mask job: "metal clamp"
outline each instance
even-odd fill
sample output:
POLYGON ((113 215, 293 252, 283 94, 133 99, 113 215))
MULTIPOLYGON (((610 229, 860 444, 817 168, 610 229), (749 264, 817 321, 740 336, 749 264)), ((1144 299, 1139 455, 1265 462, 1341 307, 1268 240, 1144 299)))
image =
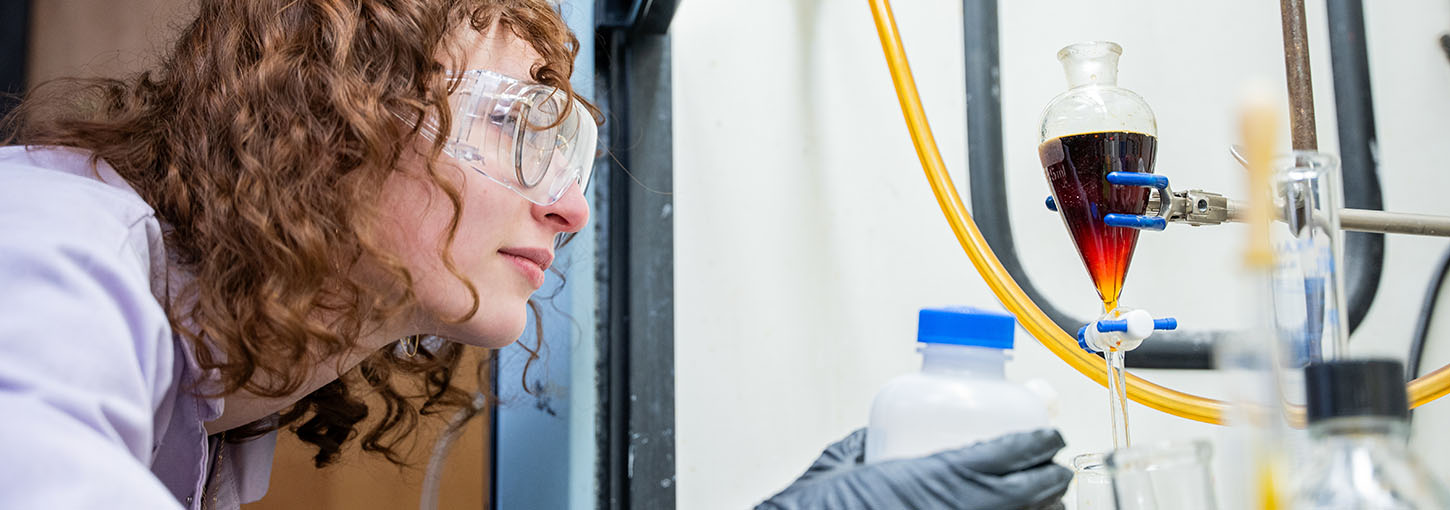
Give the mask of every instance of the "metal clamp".
MULTIPOLYGON (((1113 213, 1104 215, 1104 223, 1109 226, 1145 230, 1164 230, 1169 222, 1187 224, 1192 226, 1215 225, 1236 219, 1234 203, 1223 195, 1196 189, 1183 192, 1172 191, 1168 177, 1161 175, 1133 172, 1111 172, 1105 177, 1109 183, 1115 185, 1151 187, 1149 201, 1143 215, 1113 213)), ((1046 198, 1046 207, 1055 213, 1058 209, 1052 196, 1046 198)))
POLYGON ((1233 208, 1230 199, 1220 194, 1195 189, 1182 192, 1167 192, 1169 208, 1167 214, 1160 214, 1159 205, 1164 201, 1158 196, 1165 193, 1154 190, 1154 196, 1150 198, 1147 214, 1165 217, 1167 221, 1175 223, 1184 223, 1192 226, 1217 225, 1231 220, 1233 208))

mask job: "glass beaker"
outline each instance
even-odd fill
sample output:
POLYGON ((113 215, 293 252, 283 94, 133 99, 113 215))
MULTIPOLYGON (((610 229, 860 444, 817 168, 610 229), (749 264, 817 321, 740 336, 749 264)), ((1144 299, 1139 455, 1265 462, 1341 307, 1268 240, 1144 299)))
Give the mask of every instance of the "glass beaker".
POLYGON ((1343 272, 1343 234, 1339 227, 1339 212, 1342 202, 1338 162, 1333 156, 1313 151, 1297 151, 1276 160, 1273 184, 1280 222, 1276 222, 1271 230, 1276 251, 1273 288, 1275 321, 1282 340, 1279 364, 1286 402, 1296 405, 1304 405, 1302 370, 1309 363, 1336 359, 1346 352, 1348 335, 1343 272))
POLYGON ((1106 461, 1106 453, 1091 453, 1075 456, 1072 462, 1074 474, 1076 510, 1114 510, 1118 508, 1115 498, 1112 479, 1106 461))
POLYGON ((1112 477, 1117 510, 1217 510, 1217 505, 1213 480, 1210 469, 1212 447, 1207 441, 1197 440, 1192 442, 1149 445, 1117 450, 1107 455, 1107 465, 1112 477))

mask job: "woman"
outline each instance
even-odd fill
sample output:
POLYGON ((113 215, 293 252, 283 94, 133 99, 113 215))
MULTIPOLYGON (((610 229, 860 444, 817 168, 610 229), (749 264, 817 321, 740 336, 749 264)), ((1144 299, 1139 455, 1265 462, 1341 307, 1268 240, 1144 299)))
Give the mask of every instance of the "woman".
MULTIPOLYGON (((514 341, 524 329, 527 302, 549 268, 557 238, 582 229, 590 213, 582 194, 594 154, 595 115, 568 87, 578 42, 546 0, 201 0, 197 15, 156 69, 126 81, 99 80, 46 86, 26 100, 7 124, 19 146, 0 148, 0 401, 1 508, 234 508, 265 493, 275 430, 290 430, 315 448, 318 467, 335 460, 343 442, 358 434, 364 449, 401 460, 391 447, 413 430, 417 415, 468 404, 467 393, 451 384, 463 344, 494 349, 514 341), (366 386, 383 396, 385 415, 372 430, 355 430, 369 409, 358 397, 366 386), (413 376, 425 395, 418 404, 404 398, 398 375, 413 376), (451 341, 419 342, 426 334, 451 341)), ((981 479, 960 480, 961 466, 904 462, 898 466, 933 466, 928 473, 862 469, 854 458, 808 476, 767 503, 784 509, 868 484, 885 491, 922 482, 980 487, 981 479)), ((1047 481, 1000 492, 1042 503, 1067 483, 1048 461, 1061 439, 1045 433, 973 452, 1015 460, 1014 468, 1047 481)))

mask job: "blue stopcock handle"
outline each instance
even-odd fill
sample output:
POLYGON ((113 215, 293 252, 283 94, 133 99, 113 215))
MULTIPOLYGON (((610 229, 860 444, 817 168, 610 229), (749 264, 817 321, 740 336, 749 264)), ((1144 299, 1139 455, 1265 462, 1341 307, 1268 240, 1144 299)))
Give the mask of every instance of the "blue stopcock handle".
MULTIPOLYGON (((1127 332, 1127 321, 1120 319, 1104 319, 1079 328, 1076 336, 1079 347, 1087 352, 1096 353, 1100 352, 1090 347, 1086 341, 1086 334, 1087 328, 1094 323, 1099 332, 1127 332)), ((1172 318, 1164 318, 1160 319, 1154 319, 1154 330, 1173 330, 1177 328, 1178 324, 1176 319, 1172 318)))
MULTIPOLYGON (((1098 332, 1127 332, 1127 321, 1119 319, 1106 319, 1096 321, 1098 332)), ((1178 324, 1175 318, 1154 319, 1154 330, 1173 330, 1177 328, 1178 324)), ((1083 336, 1084 328, 1079 331, 1080 343, 1083 336)))
POLYGON ((1154 216, 1145 216, 1113 213, 1104 215, 1104 222, 1107 226, 1160 231, 1166 229, 1167 221, 1165 218, 1154 216))
POLYGON ((1127 332, 1127 320, 1119 320, 1105 319, 1097 321, 1097 330, 1100 332, 1127 332))
POLYGON ((1166 189, 1169 185, 1169 179, 1165 176, 1139 172, 1111 172, 1107 174, 1106 179, 1110 184, 1128 186, 1134 186, 1153 187, 1159 189, 1166 189))

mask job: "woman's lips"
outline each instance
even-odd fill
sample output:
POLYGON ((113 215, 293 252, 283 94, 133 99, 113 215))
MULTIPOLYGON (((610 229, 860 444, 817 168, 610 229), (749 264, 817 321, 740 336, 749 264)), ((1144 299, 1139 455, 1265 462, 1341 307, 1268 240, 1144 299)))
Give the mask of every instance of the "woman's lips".
POLYGON ((500 253, 516 267, 536 290, 543 286, 545 279, 545 273, 543 268, 540 264, 529 258, 512 253, 500 251, 500 253))

